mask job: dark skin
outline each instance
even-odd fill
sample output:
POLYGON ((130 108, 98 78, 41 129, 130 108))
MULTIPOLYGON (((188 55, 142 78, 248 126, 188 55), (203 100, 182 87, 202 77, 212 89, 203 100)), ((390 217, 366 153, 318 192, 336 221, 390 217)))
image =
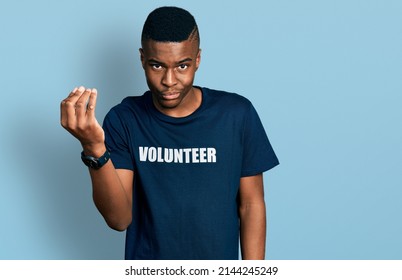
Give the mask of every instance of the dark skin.
POLYGON ((168 116, 177 117, 184 117, 194 112, 201 104, 201 91, 193 86, 194 77, 200 63, 201 57, 201 51, 196 40, 189 40, 178 43, 173 42, 165 43, 150 40, 143 42, 143 45, 140 51, 142 65, 145 72, 147 83, 149 88, 152 93, 154 103, 157 109, 168 116))
MULTIPOLYGON (((158 42, 150 40, 144 42, 140 52, 141 61, 149 88, 152 93, 154 106, 161 112, 169 116, 178 118, 190 115, 202 104, 202 92, 197 88, 193 87, 193 81, 201 60, 201 51, 196 40, 188 40, 181 42, 158 42)), ((132 202, 134 171, 122 169, 115 169, 111 159, 103 167, 98 170, 90 169, 93 191, 93 197, 95 204, 109 226, 117 231, 124 231, 132 222, 132 202)), ((242 177, 239 183, 239 209, 242 259, 264 259, 265 249, 266 221, 262 173, 254 176, 242 177)), ((95 117, 95 112, 97 93, 96 89, 88 89, 81 87, 73 90, 61 104, 61 125, 80 141, 85 154, 99 158, 106 150, 104 142, 104 132, 95 117)))

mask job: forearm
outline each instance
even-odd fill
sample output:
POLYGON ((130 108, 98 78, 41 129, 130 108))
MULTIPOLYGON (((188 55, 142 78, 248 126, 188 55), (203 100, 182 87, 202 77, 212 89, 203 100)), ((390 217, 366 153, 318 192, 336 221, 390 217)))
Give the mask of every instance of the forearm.
MULTIPOLYGON (((108 225, 115 230, 122 231, 126 229, 131 222, 132 217, 131 206, 131 200, 129 196, 126 192, 115 168, 111 160, 110 160, 103 166, 97 170, 90 168, 89 170, 91 178, 93 191, 93 199, 96 206, 108 225)), ((92 152, 93 156, 98 156, 99 152, 92 152)), ((87 151, 86 153, 91 153, 87 151)))
POLYGON ((239 210, 240 218, 240 230, 241 246, 242 256, 243 260, 263 260, 265 256, 266 225, 266 219, 265 204, 263 200, 261 202, 249 204, 241 205, 239 210))
MULTIPOLYGON (((126 171, 115 169, 111 160, 110 160, 98 170, 90 168, 90 172, 93 189, 93 198, 96 205, 110 227, 117 230, 124 230, 131 222, 132 216, 131 212, 133 176, 133 172, 128 170, 126 171)), ((97 89, 89 89, 82 86, 73 90, 61 103, 61 125, 76 138, 80 141, 85 155, 98 158, 104 154, 106 150, 105 143, 105 133, 95 117, 95 112, 97 93, 97 89)))

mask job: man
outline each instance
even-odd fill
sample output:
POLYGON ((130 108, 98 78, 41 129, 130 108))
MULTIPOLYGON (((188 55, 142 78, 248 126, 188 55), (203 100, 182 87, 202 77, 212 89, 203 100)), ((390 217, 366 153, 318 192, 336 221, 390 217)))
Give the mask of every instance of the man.
POLYGON ((97 89, 75 88, 61 104, 61 124, 82 143, 82 159, 88 166, 92 182, 94 202, 110 227, 120 231, 127 230, 125 259, 238 259, 238 238, 240 237, 242 259, 264 259, 266 222, 262 172, 274 167, 278 162, 255 110, 248 100, 236 94, 194 86, 193 81, 201 60, 200 39, 197 25, 192 15, 185 10, 175 7, 161 7, 150 13, 143 27, 140 57, 150 91, 141 96, 126 98, 106 115, 102 129, 95 117, 97 89))

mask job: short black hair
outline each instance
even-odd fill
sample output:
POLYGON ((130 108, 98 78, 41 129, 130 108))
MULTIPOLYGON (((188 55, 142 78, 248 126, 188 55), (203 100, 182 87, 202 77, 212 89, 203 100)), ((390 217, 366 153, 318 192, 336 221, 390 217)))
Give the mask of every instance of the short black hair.
POLYGON ((149 14, 144 24, 142 32, 141 41, 152 40, 159 42, 181 42, 189 39, 192 40, 197 40, 199 45, 200 41, 198 27, 194 18, 188 11, 181 8, 170 6, 164 6, 156 9, 149 14))

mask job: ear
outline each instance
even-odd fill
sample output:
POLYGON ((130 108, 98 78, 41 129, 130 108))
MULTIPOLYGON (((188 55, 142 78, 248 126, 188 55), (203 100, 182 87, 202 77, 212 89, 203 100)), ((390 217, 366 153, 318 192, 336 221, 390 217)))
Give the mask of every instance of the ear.
POLYGON ((201 61, 201 49, 199 49, 196 57, 196 68, 197 70, 199 66, 201 61))
POLYGON ((143 68, 145 69, 145 60, 144 51, 141 47, 139 50, 140 54, 140 58, 141 62, 143 68))

